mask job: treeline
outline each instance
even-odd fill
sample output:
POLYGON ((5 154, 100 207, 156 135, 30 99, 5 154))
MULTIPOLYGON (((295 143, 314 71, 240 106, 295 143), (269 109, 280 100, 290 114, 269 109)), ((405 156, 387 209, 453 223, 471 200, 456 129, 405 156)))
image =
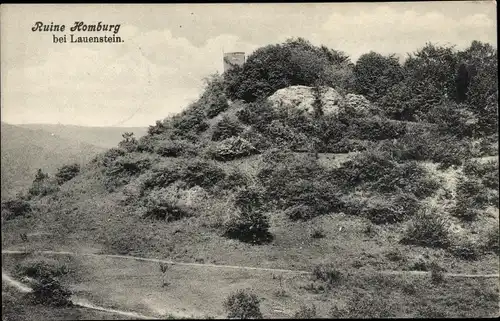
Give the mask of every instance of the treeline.
POLYGON ((270 95, 279 89, 294 85, 316 86, 320 85, 334 87, 340 91, 361 94, 377 105, 393 119, 408 121, 432 121, 440 111, 435 110, 444 106, 446 112, 453 112, 455 117, 470 117, 477 116, 477 125, 475 129, 477 135, 489 135, 497 131, 496 108, 498 101, 497 78, 497 49, 486 43, 475 41, 465 50, 456 50, 454 46, 444 46, 428 43, 422 48, 410 54, 402 64, 395 55, 384 55, 372 51, 361 56, 354 65, 345 53, 322 46, 318 48, 302 38, 289 40, 283 44, 269 45, 259 49, 249 56, 242 68, 236 68, 223 75, 227 96, 232 99, 241 99, 247 102, 252 102, 270 95))

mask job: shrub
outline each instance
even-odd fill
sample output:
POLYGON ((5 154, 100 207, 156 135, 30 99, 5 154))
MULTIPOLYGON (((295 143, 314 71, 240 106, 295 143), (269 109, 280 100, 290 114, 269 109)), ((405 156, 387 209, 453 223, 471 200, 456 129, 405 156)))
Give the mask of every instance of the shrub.
POLYGON ((456 204, 452 212, 453 215, 465 221, 471 221, 477 219, 480 210, 485 209, 489 205, 490 201, 486 192, 485 194, 485 186, 477 179, 471 178, 473 179, 461 178, 457 185, 457 189, 456 204))
POLYGON ((312 272, 313 276, 315 279, 326 283, 329 287, 334 285, 340 281, 342 277, 342 273, 336 269, 333 265, 334 264, 319 264, 314 267, 312 272))
POLYGON ((152 164, 151 159, 144 155, 140 154, 130 154, 123 156, 119 157, 108 166, 105 171, 106 178, 105 185, 109 188, 117 187, 128 183, 132 177, 137 176, 142 173, 147 169, 151 168, 152 164))
POLYGON ((145 210, 143 216, 145 218, 151 218, 159 220, 164 220, 169 222, 192 216, 193 214, 191 208, 179 200, 179 198, 174 195, 165 192, 165 189, 159 189, 151 192, 145 200, 144 203, 145 210))
POLYGON ((373 224, 392 224, 404 221, 407 219, 412 217, 416 214, 420 207, 418 200, 411 194, 401 194, 390 198, 389 197, 373 202, 366 202, 360 205, 359 214, 369 219, 373 224))
POLYGON ((441 283, 444 281, 445 277, 444 273, 444 269, 437 264, 436 262, 433 262, 430 264, 431 278, 432 283, 437 284, 441 283))
POLYGON ((267 97, 279 89, 294 85, 301 85, 312 86, 319 84, 330 86, 344 85, 344 77, 333 77, 339 75, 338 71, 349 69, 348 58, 344 55, 325 48, 315 47, 306 40, 300 39, 289 39, 284 44, 270 45, 257 49, 248 58, 242 68, 235 68, 224 74, 228 96, 232 99, 241 99, 250 102, 263 97, 267 97))
POLYGON ((500 234, 498 224, 497 226, 492 228, 486 233, 482 246, 483 250, 487 252, 492 252, 498 254, 500 254, 500 234))
POLYGON ((342 203, 340 199, 340 195, 332 185, 327 183, 310 180, 300 180, 290 183, 281 193, 282 197, 281 201, 282 203, 281 207, 286 209, 286 215, 293 220, 308 220, 314 217, 330 213, 341 209, 342 203))
POLYGON ((445 248, 450 245, 449 232, 449 226, 447 220, 434 212, 426 211, 417 214, 412 220, 406 231, 404 236, 401 241, 404 244, 410 244, 431 247, 441 247, 445 248))
POLYGON ((311 233, 311 237, 314 238, 324 238, 326 236, 325 231, 321 228, 314 228, 312 232, 311 233))
POLYGON ((224 235, 227 237, 237 239, 244 242, 255 244, 269 243, 273 239, 272 235, 269 231, 269 220, 261 210, 256 209, 249 211, 241 210, 234 213, 224 223, 224 235))
POLYGON ((476 161, 469 160, 464 163, 463 171, 466 176, 471 176, 475 178, 481 179, 484 186, 490 188, 494 189, 498 191, 499 187, 499 165, 498 159, 493 161, 489 161, 485 163, 481 163, 476 161))
POLYGON ((100 161, 102 165, 102 166, 107 167, 111 166, 117 158, 118 158, 125 155, 126 151, 120 148, 111 148, 105 152, 101 157, 100 161))
POLYGON ((326 178, 330 181, 334 182, 345 190, 350 190, 356 186, 363 185, 373 191, 384 193, 393 192, 413 193, 420 198, 432 195, 439 185, 437 181, 429 177, 424 169, 417 162, 410 162, 401 164, 394 161, 386 151, 382 150, 375 150, 371 151, 366 151, 356 155, 354 158, 346 162, 340 167, 327 171, 326 178))
POLYGON ((134 137, 134 133, 130 132, 124 132, 126 133, 122 134, 123 140, 119 142, 118 147, 130 153, 136 151, 138 147, 138 142, 136 138, 134 137))
POLYGON ((467 144, 450 135, 440 135, 433 127, 423 126, 414 126, 410 128, 406 134, 397 140, 392 140, 386 141, 380 146, 381 150, 390 154, 393 159, 400 160, 432 161, 440 164, 440 168, 446 168, 453 165, 461 165, 464 159, 469 158, 470 152, 467 147, 467 144))
POLYGON ((243 127, 235 120, 232 119, 225 115, 215 126, 214 130, 212 134, 212 141, 220 141, 232 137, 239 135, 243 131, 243 127))
POLYGON ((381 298, 376 296, 374 297, 366 293, 364 294, 357 292, 350 298, 347 308, 339 308, 335 306, 330 310, 330 318, 351 318, 355 319, 368 318, 390 318, 395 317, 394 313, 390 310, 394 309, 392 304, 381 298))
POLYGON ((357 92, 364 95, 371 100, 376 100, 384 96, 389 89, 403 79, 403 70, 399 63, 398 58, 392 55, 390 56, 384 56, 378 53, 371 51, 373 52, 361 55, 354 68, 355 86, 357 92))
POLYGON ((40 304, 54 306, 59 307, 72 305, 70 298, 72 294, 69 290, 65 288, 60 284, 58 280, 53 278, 49 276, 40 277, 35 284, 32 292, 28 294, 30 301, 34 304, 40 304))
POLYGON ((301 306, 299 311, 296 312, 294 316, 295 319, 312 319, 317 318, 316 306, 314 304, 310 307, 306 306, 301 306))
POLYGON ((55 175, 58 184, 60 185, 72 179, 79 174, 80 170, 80 165, 75 163, 76 164, 73 164, 65 165, 58 169, 57 173, 55 175))
POLYGON ((224 80, 219 74, 215 74, 205 79, 206 83, 205 89, 199 101, 204 107, 206 116, 210 119, 215 117, 229 108, 228 101, 225 92, 224 84, 224 80))
POLYGON ((17 199, 15 200, 11 200, 5 201, 1 203, 1 209, 2 217, 8 220, 18 217, 23 217, 28 215, 32 213, 32 209, 30 203, 26 201, 17 199))
POLYGON ((406 132, 406 123, 386 119, 376 116, 378 117, 360 118, 355 118, 347 120, 348 126, 345 137, 349 139, 366 140, 373 140, 373 141, 389 139, 395 139, 403 136, 406 132))
POLYGON ((167 121, 163 121, 157 120, 154 126, 148 126, 148 128, 147 135, 151 137, 152 136, 154 136, 159 135, 165 133, 168 129, 172 128, 169 125, 171 124, 167 121))
POLYGON ((37 279, 42 278, 48 278, 59 277, 67 274, 71 272, 71 270, 69 266, 56 260, 48 258, 42 257, 36 257, 32 258, 28 258, 15 265, 15 274, 20 277, 25 276, 37 279))
POLYGON ((180 174, 180 178, 185 182, 188 188, 199 186, 205 188, 209 188, 215 186, 221 182, 225 180, 225 173, 223 169, 214 163, 212 162, 196 159, 189 161, 186 165, 182 167, 180 174))
POLYGON ((260 310, 260 301, 255 294, 248 292, 244 290, 238 290, 238 291, 229 295, 224 302, 224 307, 228 314, 227 318, 248 319, 261 319, 263 318, 262 314, 260 310))
POLYGON ((467 260, 475 260, 478 258, 479 254, 479 247, 475 243, 470 240, 466 239, 462 239, 464 240, 459 240, 453 244, 450 248, 451 253, 455 256, 462 259, 467 260))
POLYGON ((54 179, 50 178, 48 176, 40 180, 35 179, 32 184, 32 185, 28 191, 28 195, 31 197, 32 196, 44 196, 52 194, 60 190, 58 185, 59 185, 54 179))
POLYGON ((476 115, 468 109, 466 105, 461 105, 451 102, 447 102, 432 108, 426 117, 429 122, 439 125, 440 132, 444 134, 451 134, 459 138, 468 137, 472 137, 474 132, 474 128, 478 120, 476 115))
POLYGON ((227 161, 249 156, 260 153, 251 143, 244 139, 240 137, 230 137, 218 143, 208 151, 209 154, 213 159, 221 161, 227 161))
POLYGON ((173 137, 178 138, 183 138, 194 142, 197 138, 196 134, 197 135, 206 130, 210 127, 206 120, 206 118, 201 106, 200 103, 194 103, 186 109, 179 115, 175 115, 172 119, 173 133, 173 137))
POLYGON ((185 140, 166 140, 158 144, 154 150, 158 155, 165 157, 195 156, 197 153, 196 146, 190 142, 185 140))

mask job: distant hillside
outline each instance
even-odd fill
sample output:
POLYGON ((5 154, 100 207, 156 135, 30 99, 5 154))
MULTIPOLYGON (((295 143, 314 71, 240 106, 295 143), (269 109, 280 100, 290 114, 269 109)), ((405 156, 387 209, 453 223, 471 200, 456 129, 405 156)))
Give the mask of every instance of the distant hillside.
POLYGON ((57 135, 53 135, 43 130, 36 130, 8 124, 1 122, 1 185, 2 199, 5 199, 16 194, 20 190, 29 186, 33 179, 37 169, 41 168, 46 172, 52 173, 60 166, 71 162, 86 163, 98 153, 104 150, 104 148, 80 142, 76 139, 68 139, 57 135))
POLYGON ((116 146, 122 139, 122 134, 125 132, 133 132, 137 138, 147 133, 147 127, 91 127, 71 125, 49 124, 22 124, 20 125, 15 125, 20 127, 35 130, 42 130, 50 133, 65 139, 75 140, 84 143, 106 148, 116 147, 116 146))

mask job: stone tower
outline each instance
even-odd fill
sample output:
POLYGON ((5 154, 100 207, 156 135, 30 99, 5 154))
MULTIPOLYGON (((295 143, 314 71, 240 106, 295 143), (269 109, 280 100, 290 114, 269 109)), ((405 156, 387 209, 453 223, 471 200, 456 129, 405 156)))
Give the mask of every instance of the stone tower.
POLYGON ((232 52, 228 53, 224 53, 223 59, 224 67, 224 72, 230 70, 235 66, 239 66, 241 67, 245 62, 245 53, 243 52, 232 52))

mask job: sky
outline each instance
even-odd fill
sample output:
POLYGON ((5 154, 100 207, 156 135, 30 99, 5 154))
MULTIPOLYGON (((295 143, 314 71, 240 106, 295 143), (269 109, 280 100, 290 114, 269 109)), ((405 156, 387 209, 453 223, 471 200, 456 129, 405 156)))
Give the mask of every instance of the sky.
POLYGON ((89 126, 146 126, 180 111, 199 97, 203 89, 205 77, 223 70, 222 52, 243 51, 248 54, 260 47, 282 42, 291 37, 302 37, 317 45, 323 45, 346 52, 354 63, 362 54, 372 50, 384 54, 394 53, 401 57, 422 47, 428 42, 444 45, 451 44, 460 49, 467 47, 474 40, 487 42, 496 47, 496 3, 492 1, 459 2, 449 1, 430 2, 363 3, 214 4, 96 5, 59 5, 9 4, 0 6, 1 102, 1 120, 11 124, 34 123, 67 124, 89 126), (76 20, 88 24, 121 24, 117 35, 124 40, 119 43, 69 43, 70 34, 77 36, 111 36, 113 32, 70 32, 76 20), (64 32, 33 32, 32 28, 37 21, 67 26, 64 32), (53 43, 53 34, 58 36, 67 35, 67 43, 53 43))

